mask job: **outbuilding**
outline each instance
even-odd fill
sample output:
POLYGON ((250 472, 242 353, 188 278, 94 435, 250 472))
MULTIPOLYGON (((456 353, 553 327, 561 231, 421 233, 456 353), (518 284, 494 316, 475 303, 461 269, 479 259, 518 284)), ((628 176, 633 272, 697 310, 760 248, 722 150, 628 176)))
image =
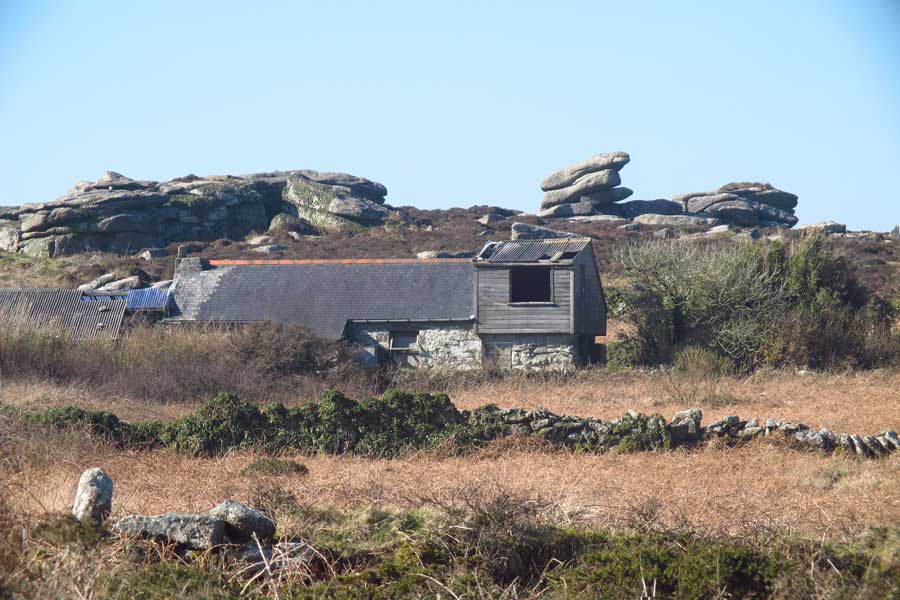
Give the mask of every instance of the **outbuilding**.
POLYGON ((600 346, 594 341, 606 331, 606 303, 589 238, 554 239, 489 242, 474 259, 252 260, 225 260, 181 259, 172 288, 173 305, 171 321, 238 323, 272 321, 302 325, 321 338, 355 340, 365 351, 362 360, 373 365, 389 361, 405 365, 454 369, 477 369, 489 364, 501 368, 566 370, 601 358, 600 346))

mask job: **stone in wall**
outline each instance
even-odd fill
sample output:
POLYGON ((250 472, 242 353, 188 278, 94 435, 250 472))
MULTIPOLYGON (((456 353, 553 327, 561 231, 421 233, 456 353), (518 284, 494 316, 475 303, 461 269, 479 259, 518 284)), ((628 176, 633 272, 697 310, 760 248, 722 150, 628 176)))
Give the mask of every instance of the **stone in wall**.
POLYGON ((424 367, 440 369, 461 370, 471 370, 480 369, 482 365, 482 341, 471 326, 459 325, 449 325, 444 327, 436 327, 425 329, 420 329, 418 339, 419 352, 417 356, 419 365, 424 367))
POLYGON ((528 370, 569 371, 579 366, 580 362, 576 337, 567 335, 554 335, 522 334, 520 335, 484 335, 483 340, 485 355, 493 362, 495 367, 528 370))

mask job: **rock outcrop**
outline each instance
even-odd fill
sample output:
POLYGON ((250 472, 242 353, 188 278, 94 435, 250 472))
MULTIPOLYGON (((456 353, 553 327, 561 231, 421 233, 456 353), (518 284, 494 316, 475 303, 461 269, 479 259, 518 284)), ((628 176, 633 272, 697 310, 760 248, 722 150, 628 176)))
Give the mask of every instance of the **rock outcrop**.
POLYGON ((64 196, 53 202, 27 205, 0 212, 0 249, 36 256, 59 256, 88 251, 127 253, 180 241, 210 241, 221 238, 239 239, 254 231, 263 233, 277 218, 279 226, 287 220, 295 230, 313 232, 317 229, 350 230, 380 224, 395 211, 383 203, 387 190, 382 184, 344 173, 321 173, 307 169, 246 175, 198 177, 191 175, 164 182, 134 180, 114 172, 108 172, 95 182, 79 182, 64 196))
POLYGON ((668 199, 646 200, 636 200, 614 205, 610 214, 616 214, 643 224, 666 225, 684 224, 699 225, 730 224, 749 227, 759 226, 766 227, 791 227, 798 222, 794 212, 798 199, 796 195, 777 189, 767 183, 740 182, 727 184, 710 192, 679 194, 668 199))
POLYGON ((545 193, 538 216, 549 218, 555 218, 609 214, 601 209, 625 199, 633 193, 629 188, 618 187, 621 183, 619 172, 631 159, 626 152, 614 152, 594 156, 586 160, 548 175, 540 184, 545 193))
POLYGON ((666 199, 624 201, 633 194, 629 188, 618 187, 621 182, 619 172, 631 159, 625 151, 598 155, 549 175, 540 185, 545 193, 538 216, 545 218, 565 218, 582 220, 586 217, 605 215, 634 220, 639 223, 658 225, 699 225, 732 224, 742 226, 793 226, 798 222, 794 213, 798 200, 796 195, 778 189, 767 183, 751 182, 730 183, 710 192, 682 194, 666 199))
POLYGON ((567 238, 572 238, 583 237, 578 234, 554 230, 549 228, 523 223, 513 223, 511 227, 511 240, 518 240, 544 239, 567 238))

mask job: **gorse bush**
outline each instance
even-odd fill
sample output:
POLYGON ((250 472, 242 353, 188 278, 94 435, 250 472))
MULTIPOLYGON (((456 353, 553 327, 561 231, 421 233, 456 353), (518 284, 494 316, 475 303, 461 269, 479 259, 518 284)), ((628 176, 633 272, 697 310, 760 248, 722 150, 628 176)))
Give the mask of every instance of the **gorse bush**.
POLYGON ((308 474, 309 470, 305 465, 294 460, 268 457, 255 460, 241 471, 241 475, 248 476, 268 476, 272 477, 281 476, 304 476, 308 474))
POLYGON ((626 347, 636 364, 668 364, 685 348, 700 347, 727 361, 729 367, 717 366, 718 370, 748 371, 763 365, 797 364, 818 367, 830 367, 845 364, 869 367, 896 359, 890 322, 897 315, 890 304, 867 290, 856 278, 848 262, 827 250, 820 236, 806 239, 790 252, 780 243, 727 245, 704 244, 689 240, 635 244, 619 251, 618 258, 635 283, 633 289, 613 296, 613 314, 631 325, 626 347))
MULTIPOLYGON (((223 393, 204 404, 194 413, 169 423, 155 421, 130 424, 105 411, 89 411, 76 407, 53 408, 26 416, 32 423, 59 428, 77 427, 123 447, 144 448, 165 447, 196 456, 216 456, 233 450, 254 449, 275 452, 291 449, 304 452, 351 453, 373 456, 394 456, 410 450, 442 449, 460 453, 513 433, 511 422, 522 423, 527 415, 523 409, 504 411, 494 405, 486 405, 471 412, 458 410, 445 394, 415 394, 390 390, 381 397, 356 402, 333 390, 327 390, 319 401, 292 408, 276 403, 260 405, 241 400, 233 394, 223 393)), ((602 422, 571 417, 560 417, 539 411, 531 414, 531 426, 519 426, 516 433, 530 435, 556 445, 595 452, 618 451, 659 450, 669 448, 669 434, 660 415, 629 414, 615 421, 602 422)))

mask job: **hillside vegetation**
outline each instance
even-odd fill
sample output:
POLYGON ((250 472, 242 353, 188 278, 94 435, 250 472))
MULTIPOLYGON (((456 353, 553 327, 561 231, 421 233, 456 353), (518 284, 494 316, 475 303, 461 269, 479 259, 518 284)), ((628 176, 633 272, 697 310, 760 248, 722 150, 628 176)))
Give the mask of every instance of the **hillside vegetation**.
MULTIPOLYGON (((651 241, 646 234, 581 222, 571 229, 592 235, 611 310, 608 365, 571 373, 447 372, 363 369, 352 362, 353 346, 317 339, 300 328, 278 325, 179 327, 131 322, 117 341, 78 343, 50 331, 0 330, 0 473, 5 491, 0 507, 0 597, 132 599, 193 598, 892 598, 900 596, 900 452, 874 458, 798 444, 792 434, 739 436, 752 419, 840 432, 871 434, 900 429, 897 243, 782 234, 782 239, 749 243, 703 238, 651 241), (114 479, 113 523, 125 515, 204 510, 231 497, 271 515, 280 541, 311 548, 306 559, 262 571, 234 552, 188 550, 176 544, 126 538, 109 526, 84 526, 68 515, 82 470, 99 465, 114 479), (672 440, 675 413, 700 408, 706 426, 741 416, 735 435, 709 434, 688 443, 672 440)), ((409 211, 416 223, 291 241, 285 257, 414 256, 418 251, 477 249, 488 237, 473 219, 486 210, 409 211)), ((139 268, 146 281, 171 277, 175 257, 148 260, 102 255, 40 260, 0 254, 4 284, 72 286, 110 270, 125 275, 139 268)), ((221 241, 193 246, 189 254, 211 257, 251 256, 242 242, 221 241)), ((510 221, 492 224, 501 238, 510 221)))

